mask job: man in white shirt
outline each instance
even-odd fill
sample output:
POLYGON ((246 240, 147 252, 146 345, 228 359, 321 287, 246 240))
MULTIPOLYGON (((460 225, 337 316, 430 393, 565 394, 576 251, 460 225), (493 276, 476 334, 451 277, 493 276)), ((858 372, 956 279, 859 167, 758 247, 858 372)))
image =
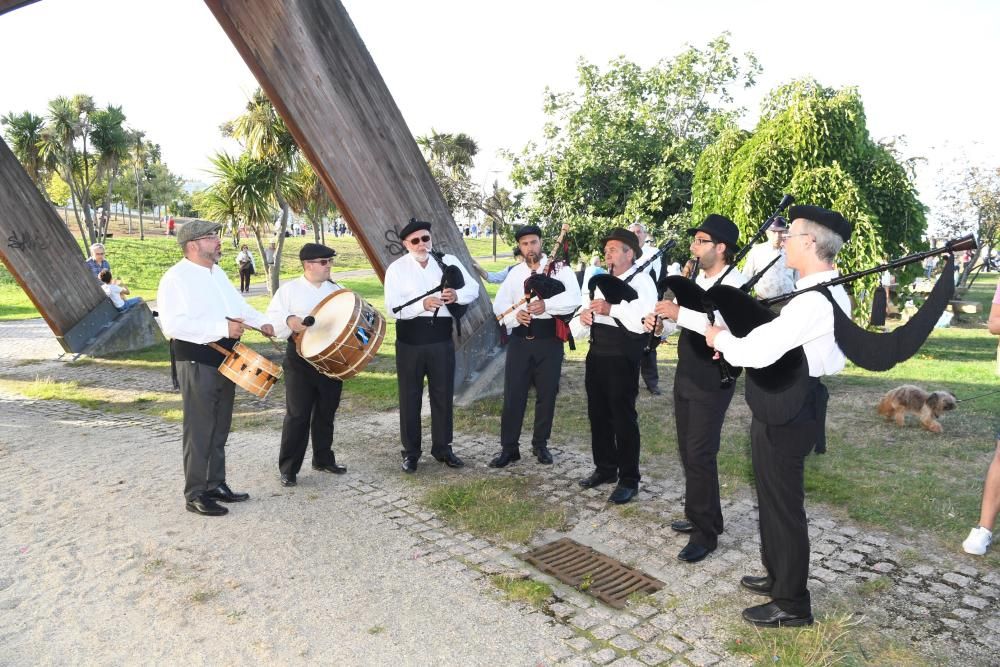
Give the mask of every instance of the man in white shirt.
MULTIPOLYGON (((723 421, 735 391, 735 383, 722 386, 719 367, 705 343, 704 334, 709 322, 705 313, 680 306, 671 299, 657 302, 655 314, 664 318, 665 331, 681 328, 673 393, 678 448, 685 475, 685 520, 673 521, 672 530, 690 535, 688 543, 677 556, 679 560, 692 563, 700 561, 717 548, 719 534, 724 532, 717 465, 723 421)), ((721 280, 723 284, 739 287, 747 280, 737 269, 730 269, 738 248, 739 231, 735 223, 721 215, 709 214, 700 226, 687 230, 691 237, 690 252, 701 268, 694 282, 705 291, 721 280)), ((647 328, 653 328, 655 318, 647 318, 647 328)), ((716 313, 716 322, 722 322, 721 314, 716 313)))
MULTIPOLYGON (((789 351, 801 347, 808 367, 808 377, 788 390, 769 392, 747 377, 747 399, 753 416, 751 426, 751 451, 757 490, 762 560, 767 574, 761 577, 747 576, 740 581, 744 587, 773 601, 744 610, 743 618, 758 626, 796 626, 812 624, 811 600, 807 586, 810 551, 804 500, 803 474, 805 457, 824 436, 827 391, 818 378, 842 371, 846 360, 834 337, 834 307, 824 295, 814 289, 791 299, 775 319, 759 326, 740 339, 721 327, 708 326, 705 340, 735 365, 755 369, 766 369, 789 351), (774 418, 783 409, 794 416, 774 418)), ((792 206, 788 212, 792 223, 785 239, 787 265, 801 274, 796 290, 817 286, 839 276, 833 265, 838 250, 851 236, 852 226, 840 213, 813 206, 792 206)), ((844 313, 850 314, 850 302, 841 285, 829 288, 830 295, 844 313)))
POLYGON ((218 367, 226 357, 207 345, 214 343, 231 350, 244 331, 244 322, 272 336, 274 331, 263 316, 246 303, 217 264, 222 254, 222 243, 218 233, 220 224, 196 220, 184 225, 176 235, 185 257, 164 274, 158 287, 157 306, 163 331, 170 338, 183 404, 183 449, 186 510, 209 516, 224 515, 229 511, 215 501, 234 502, 248 500, 249 494, 233 492, 226 483, 225 466, 225 446, 231 423, 235 385, 218 372, 218 367))
POLYGON ((303 274, 300 278, 283 284, 274 295, 266 312, 266 318, 274 324, 275 336, 289 339, 283 364, 286 405, 278 462, 281 486, 295 486, 311 436, 313 453, 311 465, 313 470, 341 475, 348 469, 337 463, 332 447, 335 414, 339 406, 342 390, 342 381, 323 374, 299 355, 293 335, 304 332, 307 328, 302 322, 321 301, 342 287, 330 280, 331 266, 337 251, 324 245, 306 242, 299 251, 299 258, 303 267, 303 274))
POLYGON ((450 467, 461 467, 465 464, 452 451, 455 351, 452 335, 454 318, 449 305, 466 305, 478 298, 479 286, 453 254, 433 254, 430 222, 412 219, 398 234, 407 252, 387 268, 384 281, 385 303, 388 316, 396 318, 396 363, 399 392, 403 472, 415 473, 421 453, 421 430, 420 415, 424 378, 427 379, 431 410, 432 436, 432 457, 450 467), (464 285, 458 288, 447 286, 440 290, 445 267, 453 267, 448 273, 460 272, 464 285), (416 298, 413 304, 403 305, 416 298))
POLYGON ((635 403, 637 397, 640 359, 648 340, 642 318, 655 307, 656 287, 647 272, 636 273, 635 259, 642 253, 636 234, 622 228, 614 228, 602 242, 609 274, 627 283, 637 293, 634 299, 611 304, 600 288, 584 294, 579 317, 573 335, 579 339, 589 331, 591 343, 586 360, 585 378, 595 471, 578 483, 585 488, 592 488, 609 482, 619 482, 608 500, 618 505, 630 502, 637 494, 640 477, 639 468, 640 434, 635 403))
POLYGON ((757 296, 762 299, 772 298, 789 293, 794 289, 793 271, 787 268, 782 246, 783 235, 788 231, 784 218, 776 216, 766 231, 767 240, 753 246, 748 253, 743 272, 748 281, 769 266, 755 284, 754 289, 757 296))
MULTIPOLYGON (((641 359, 640 370, 641 376, 649 392, 654 395, 661 395, 661 391, 658 386, 659 379, 658 375, 656 347, 652 346, 644 352, 641 359)), ((638 238, 642 252, 641 256, 637 259, 636 264, 641 265, 648 261, 658 250, 649 238, 644 225, 639 222, 635 222, 629 228, 638 238)), ((657 261, 646 268, 655 285, 660 277, 662 261, 657 261)))
MULTIPOLYGON (((529 388, 535 386, 536 396, 532 450, 539 463, 552 464, 553 460, 547 446, 551 431, 563 357, 563 339, 557 335, 557 317, 571 315, 580 304, 581 296, 575 273, 564 263, 550 276, 563 284, 565 291, 548 299, 536 298, 505 316, 501 323, 508 331, 504 385, 504 402, 501 420, 501 452, 490 461, 489 467, 502 468, 520 459, 519 443, 529 388)), ((514 235, 524 262, 512 268, 500 287, 493 305, 494 313, 499 316, 525 297, 525 282, 531 274, 545 272, 550 259, 542 253, 542 231, 537 225, 523 225, 514 235)))

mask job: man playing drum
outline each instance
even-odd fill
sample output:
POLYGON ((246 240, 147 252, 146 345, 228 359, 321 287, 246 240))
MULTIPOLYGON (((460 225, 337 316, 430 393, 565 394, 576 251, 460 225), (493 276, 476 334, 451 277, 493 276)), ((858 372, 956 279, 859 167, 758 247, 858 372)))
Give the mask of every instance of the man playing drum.
POLYGON ((322 374, 298 354, 292 333, 300 333, 306 330, 303 320, 322 299, 342 288, 330 280, 331 265, 336 254, 334 249, 315 243, 306 243, 298 253, 304 272, 300 278, 282 285, 274 295, 266 313, 267 318, 274 323, 275 336, 289 338, 283 367, 285 383, 286 413, 283 424, 278 464, 282 486, 295 486, 312 431, 312 469, 324 472, 341 474, 346 472, 346 467, 337 464, 332 447, 334 420, 341 399, 342 381, 322 374))
POLYGON ((450 467, 461 467, 465 464, 452 452, 455 350, 452 338, 453 318, 446 305, 451 304, 469 304, 478 297, 479 285, 453 255, 432 256, 431 223, 413 219, 398 233, 408 253, 388 266, 384 280, 386 311, 397 319, 396 363, 399 392, 403 472, 415 473, 421 453, 421 432, 420 413, 424 378, 427 378, 432 420, 432 456, 450 467), (442 284, 443 266, 456 266, 464 279, 464 286, 457 289, 449 287, 402 308, 395 314, 394 309, 442 284))
POLYGON ((231 423, 235 385, 217 370, 225 357, 207 344, 212 342, 231 350, 244 331, 243 321, 273 336, 273 327, 265 322, 266 318, 247 304, 217 263, 222 253, 222 242, 217 233, 221 225, 206 221, 196 220, 183 225, 176 237, 186 257, 166 271, 160 282, 157 297, 157 306, 163 331, 170 338, 183 404, 183 451, 186 510, 211 517, 223 515, 229 511, 216 501, 237 502, 249 499, 249 494, 233 492, 226 483, 225 466, 225 447, 231 423))

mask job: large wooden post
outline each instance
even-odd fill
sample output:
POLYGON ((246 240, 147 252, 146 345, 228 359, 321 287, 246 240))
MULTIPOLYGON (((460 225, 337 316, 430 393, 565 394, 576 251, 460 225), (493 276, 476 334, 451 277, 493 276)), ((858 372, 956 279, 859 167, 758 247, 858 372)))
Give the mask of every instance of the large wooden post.
POLYGON ((0 140, 0 222, 0 258, 39 311, 66 352, 81 352, 95 336, 120 314, 101 289, 83 260, 79 246, 62 221, 41 195, 15 156, 4 142, 0 140))
MULTIPOLYGON (((205 0, 208 5, 266 92, 329 192, 381 279, 388 264, 405 252, 396 234, 412 216, 433 223, 434 248, 456 255, 469 268, 472 259, 412 135, 340 0, 205 0)), ((479 300, 471 305, 462 323, 463 334, 457 348, 456 390, 461 393, 496 351, 499 336, 488 298, 483 290, 479 300)))

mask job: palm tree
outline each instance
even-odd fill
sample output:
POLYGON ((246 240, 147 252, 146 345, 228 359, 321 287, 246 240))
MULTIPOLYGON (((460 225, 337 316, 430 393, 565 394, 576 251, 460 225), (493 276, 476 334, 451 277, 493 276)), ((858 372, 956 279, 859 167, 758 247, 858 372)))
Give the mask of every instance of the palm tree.
POLYGON ((104 239, 110 219, 110 209, 114 183, 120 172, 121 166, 129 154, 128 134, 124 126, 125 116, 122 112, 122 108, 109 105, 106 109, 94 112, 91 117, 92 122, 91 141, 97 153, 97 164, 96 181, 107 177, 107 186, 103 206, 103 219, 100 228, 100 240, 104 239))
POLYGON ((417 137, 416 142, 423 152, 433 176, 449 209, 453 214, 460 210, 471 213, 478 208, 478 191, 471 182, 469 172, 474 163, 474 157, 478 152, 478 146, 472 138, 465 134, 440 133, 433 129, 430 135, 417 137))
MULTIPOLYGON (((149 143, 145 141, 145 132, 136 130, 128 133, 127 139, 128 147, 127 163, 132 172, 135 187, 136 201, 139 211, 140 240, 144 240, 143 199, 143 185, 146 179, 146 169, 149 158, 149 143)), ((131 212, 129 218, 129 226, 131 231, 131 212)))
POLYGON ((280 221, 277 232, 277 248, 273 267, 268 276, 269 291, 273 294, 277 290, 281 251, 283 246, 290 208, 288 201, 297 186, 289 176, 294 171, 299 155, 299 150, 289 130, 263 91, 259 87, 248 102, 245 113, 221 127, 223 134, 235 138, 241 142, 252 159, 267 166, 271 173, 273 184, 273 195, 281 211, 280 221))
POLYGON ((0 118, 0 124, 6 127, 5 134, 13 152, 37 188, 44 193, 46 177, 44 161, 40 152, 39 146, 44 125, 44 119, 26 111, 20 114, 10 113, 0 118))
POLYGON ((305 217, 313 227, 316 243, 325 243, 324 218, 336 215, 337 209, 324 186, 307 160, 299 160, 298 167, 291 177, 297 185, 298 192, 296 196, 289 198, 289 204, 296 213, 305 217))

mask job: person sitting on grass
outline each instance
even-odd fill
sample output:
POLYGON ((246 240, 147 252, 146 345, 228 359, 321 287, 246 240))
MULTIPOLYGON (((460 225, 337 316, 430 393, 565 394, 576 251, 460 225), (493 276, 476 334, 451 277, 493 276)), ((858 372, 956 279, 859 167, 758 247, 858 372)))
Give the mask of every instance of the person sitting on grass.
POLYGON ((143 301, 141 297, 136 297, 124 299, 122 297, 129 294, 129 289, 118 281, 113 281, 112 274, 110 269, 104 269, 97 275, 101 282, 101 286, 105 293, 115 306, 121 312, 125 312, 136 306, 143 301))
MULTIPOLYGON (((975 555, 984 555, 992 542, 994 524, 997 516, 1000 511, 1000 433, 997 433, 996 448, 985 479, 979 524, 971 530, 969 536, 963 541, 962 548, 967 553, 975 555)), ((994 296, 988 321, 988 327, 991 334, 1000 335, 1000 282, 998 282, 997 289, 994 296)))

